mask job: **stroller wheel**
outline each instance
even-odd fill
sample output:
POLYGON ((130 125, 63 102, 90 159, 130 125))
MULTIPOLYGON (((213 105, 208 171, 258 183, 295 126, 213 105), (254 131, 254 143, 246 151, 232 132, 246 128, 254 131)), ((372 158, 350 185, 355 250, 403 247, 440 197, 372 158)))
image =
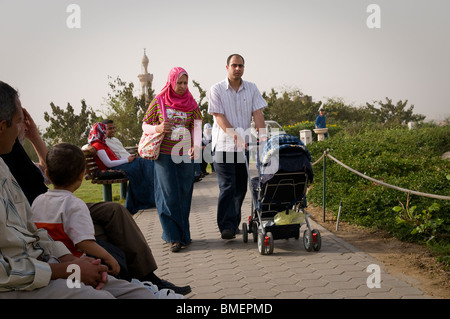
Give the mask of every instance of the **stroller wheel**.
POLYGON ((257 236, 257 242, 258 250, 261 255, 265 255, 266 254, 266 250, 264 244, 264 235, 262 233, 258 233, 257 236))
POLYGON ((321 247, 321 236, 319 230, 314 229, 312 232, 313 246, 314 251, 319 251, 321 247))
POLYGON ((248 228, 246 223, 243 223, 242 226, 243 238, 243 242, 246 243, 248 242, 248 228))
POLYGON ((265 235, 260 232, 257 237, 258 246, 258 250, 261 255, 268 255, 273 253, 274 247, 274 241, 273 236, 271 232, 269 232, 265 235))
POLYGON ((303 237, 303 241, 304 247, 306 251, 311 252, 313 249, 313 237, 312 232, 308 229, 307 228, 304 232, 303 237))
POLYGON ((252 223, 252 227, 253 241, 256 243, 258 239, 258 226, 256 222, 254 220, 252 223))
POLYGON ((274 241, 273 236, 271 232, 268 232, 266 235, 265 240, 265 244, 267 249, 266 254, 270 255, 271 254, 273 253, 274 247, 274 241))

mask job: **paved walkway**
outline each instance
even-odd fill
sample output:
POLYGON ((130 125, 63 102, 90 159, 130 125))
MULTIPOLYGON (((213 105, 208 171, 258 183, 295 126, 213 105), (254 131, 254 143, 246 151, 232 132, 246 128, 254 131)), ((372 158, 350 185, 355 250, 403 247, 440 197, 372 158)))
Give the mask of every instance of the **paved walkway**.
MULTIPOLYGON (((411 298, 429 298, 424 292, 414 286, 414 280, 398 278, 386 272, 381 262, 342 240, 312 221, 312 227, 320 230, 322 237, 322 249, 318 252, 305 252, 302 239, 275 240, 273 255, 260 255, 251 235, 248 243, 244 243, 240 234, 235 240, 225 241, 221 239, 216 223, 216 213, 218 190, 216 175, 212 173, 194 186, 194 194, 190 218, 192 243, 188 247, 177 253, 169 252, 169 245, 163 242, 161 238, 162 230, 156 210, 149 210, 137 213, 135 217, 151 248, 158 264, 157 274, 179 285, 190 284, 193 291, 185 298, 192 299, 252 299, 256 298, 273 299, 336 298, 379 298, 388 299, 411 298), (369 288, 367 282, 375 285, 375 273, 367 271, 368 266, 374 264, 381 267, 380 280, 380 288, 369 288)), ((251 208, 251 196, 249 191, 243 207, 243 221, 249 217, 251 208)), ((304 224, 301 229, 301 235, 306 228, 304 224)))

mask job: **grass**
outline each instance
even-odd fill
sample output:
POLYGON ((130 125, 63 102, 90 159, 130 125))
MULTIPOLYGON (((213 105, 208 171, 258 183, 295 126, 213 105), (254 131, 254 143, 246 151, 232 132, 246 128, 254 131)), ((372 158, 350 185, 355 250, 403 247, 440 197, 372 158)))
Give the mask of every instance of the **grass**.
MULTIPOLYGON (((96 184, 92 184, 91 181, 84 180, 82 184, 78 190, 74 194, 85 202, 90 203, 103 202, 103 185, 96 184)), ((124 205, 125 201, 120 199, 120 184, 113 184, 112 189, 113 201, 118 202, 124 205)))
MULTIPOLYGON (((94 203, 103 201, 103 185, 96 184, 92 184, 91 181, 83 180, 83 182, 79 189, 74 193, 77 197, 81 199, 86 203, 94 203)), ((120 200, 120 184, 112 184, 112 191, 113 201, 120 203, 123 205, 125 204, 125 200, 120 200)), ((207 165, 207 172, 211 173, 212 169, 211 170, 211 165, 207 165)))

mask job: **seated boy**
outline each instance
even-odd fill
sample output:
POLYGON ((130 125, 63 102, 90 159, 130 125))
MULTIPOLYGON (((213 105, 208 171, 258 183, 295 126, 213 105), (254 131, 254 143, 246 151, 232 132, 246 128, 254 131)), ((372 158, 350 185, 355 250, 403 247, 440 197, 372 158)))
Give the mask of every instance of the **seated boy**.
POLYGON ((84 254, 101 259, 109 268, 108 273, 115 276, 119 274, 120 268, 119 264, 115 258, 96 242, 94 227, 89 211, 85 203, 73 194, 80 186, 83 180, 85 173, 85 157, 81 149, 76 146, 66 143, 62 143, 55 146, 48 152, 46 160, 47 167, 45 173, 54 185, 54 189, 50 189, 45 193, 37 197, 32 204, 33 220, 38 228, 45 228, 49 234, 54 240, 63 242, 73 255, 78 257, 84 254))

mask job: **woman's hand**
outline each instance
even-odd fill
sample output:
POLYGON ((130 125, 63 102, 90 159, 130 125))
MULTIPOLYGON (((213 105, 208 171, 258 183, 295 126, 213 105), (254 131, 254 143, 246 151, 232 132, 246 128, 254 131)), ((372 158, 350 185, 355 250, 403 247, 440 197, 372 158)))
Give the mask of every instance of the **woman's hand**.
POLYGON ((130 163, 134 161, 137 157, 137 155, 135 154, 128 157, 128 162, 130 163))
POLYGON ((159 125, 156 126, 156 132, 159 133, 168 133, 172 132, 173 125, 170 123, 165 121, 159 125))
POLYGON ((190 159, 193 160, 195 160, 199 158, 200 156, 201 149, 197 146, 192 146, 194 147, 191 147, 188 153, 190 155, 190 159))
POLYGON ((35 140, 40 138, 39 131, 33 119, 26 109, 22 108, 24 116, 24 118, 23 122, 25 126, 25 138, 29 139, 30 141, 34 142, 35 140))

